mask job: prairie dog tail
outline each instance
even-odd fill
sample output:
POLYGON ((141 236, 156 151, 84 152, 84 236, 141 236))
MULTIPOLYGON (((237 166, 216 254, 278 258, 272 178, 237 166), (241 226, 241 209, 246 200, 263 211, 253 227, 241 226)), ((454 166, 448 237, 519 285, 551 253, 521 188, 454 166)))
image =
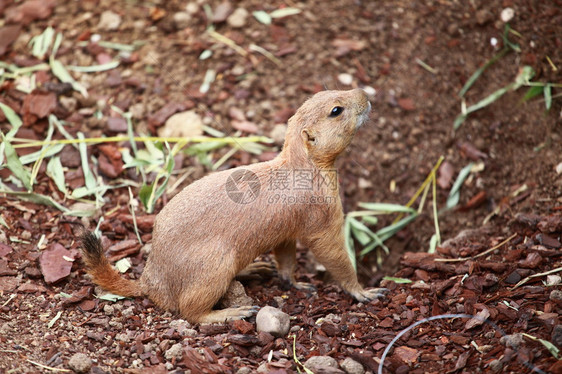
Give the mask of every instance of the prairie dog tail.
POLYGON ((82 255, 87 271, 93 278, 93 282, 109 292, 126 297, 137 297, 142 295, 138 282, 123 278, 110 264, 108 260, 105 256, 101 242, 92 232, 86 231, 81 235, 82 249, 82 255))

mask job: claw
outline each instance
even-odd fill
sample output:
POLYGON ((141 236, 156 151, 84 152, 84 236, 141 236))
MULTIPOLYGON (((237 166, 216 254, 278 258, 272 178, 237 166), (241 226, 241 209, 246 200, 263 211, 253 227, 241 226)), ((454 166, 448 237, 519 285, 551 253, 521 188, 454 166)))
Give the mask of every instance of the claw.
POLYGON ((389 291, 389 289, 383 288, 370 288, 368 289, 363 289, 359 291, 352 293, 352 296, 358 301, 362 302, 366 302, 371 301, 375 299, 380 299, 384 298, 389 291))
POLYGON ((315 288, 312 284, 305 282, 297 282, 292 285, 296 288, 296 289, 304 291, 308 291, 312 292, 316 291, 316 286, 315 288))

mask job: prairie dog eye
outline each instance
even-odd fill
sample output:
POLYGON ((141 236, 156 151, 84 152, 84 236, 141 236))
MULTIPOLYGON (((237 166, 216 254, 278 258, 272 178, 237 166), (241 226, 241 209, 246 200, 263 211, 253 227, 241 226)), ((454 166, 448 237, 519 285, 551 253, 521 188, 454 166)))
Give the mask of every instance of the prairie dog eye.
POLYGON ((329 117, 336 117, 340 115, 344 110, 344 108, 340 106, 337 106, 331 109, 330 113, 329 117))

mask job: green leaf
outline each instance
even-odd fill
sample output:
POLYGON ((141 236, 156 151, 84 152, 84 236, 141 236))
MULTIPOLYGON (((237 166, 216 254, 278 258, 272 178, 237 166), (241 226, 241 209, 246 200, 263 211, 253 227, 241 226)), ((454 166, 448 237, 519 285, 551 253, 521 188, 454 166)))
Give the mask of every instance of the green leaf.
POLYGON ((531 86, 527 91, 523 98, 520 100, 523 102, 525 102, 543 93, 545 87, 543 86, 531 86))
POLYGON ((72 71, 84 73, 88 73, 101 72, 113 69, 119 66, 120 62, 118 61, 111 61, 111 62, 103 64, 94 65, 88 66, 68 66, 67 68, 72 71))
POLYGON ((472 168, 473 164, 474 163, 470 163, 461 170, 451 189, 446 203, 446 209, 451 209, 457 205, 460 198, 460 190, 465 180, 468 176, 472 168))
MULTIPOLYGON (((368 234, 352 225, 351 226, 351 230, 353 234, 354 237, 364 246, 370 243, 371 243, 372 239, 368 234)), ((350 218, 351 221, 354 218, 350 218)))
POLYGON ((402 278, 386 276, 382 279, 385 280, 392 281, 399 284, 405 284, 412 283, 412 280, 406 278, 402 278))
POLYGON ((18 115, 16 114, 14 110, 5 104, 0 102, 0 108, 3 112, 6 118, 12 126, 12 128, 6 135, 6 139, 11 139, 17 132, 22 125, 22 121, 18 115))
POLYGON ((55 207, 56 208, 63 212, 68 212, 67 208, 58 203, 48 196, 43 195, 30 192, 10 191, 2 190, 0 193, 8 194, 10 195, 17 196, 18 198, 38 204, 55 207))
POLYGON ((495 55, 489 60, 481 67, 475 71, 467 81, 461 90, 458 95, 462 98, 474 83, 482 74, 485 70, 506 54, 510 49, 505 48, 495 55))
POLYGON ((353 228, 359 231, 366 233, 370 236, 371 236, 375 234, 365 225, 352 217, 348 217, 350 223, 352 228, 353 230, 353 228))
POLYGON ((512 90, 516 90, 523 85, 528 85, 530 81, 530 80, 535 74, 535 73, 534 69, 530 66, 523 66, 525 67, 521 68, 517 76, 516 76, 514 84, 512 90))
POLYGON ((118 295, 110 293, 106 293, 100 296, 95 295, 95 297, 101 300, 109 301, 114 302, 125 299, 125 297, 118 295))
POLYGON ((10 229, 9 225, 7 223, 4 218, 0 215, 0 224, 7 228, 8 229, 10 229))
POLYGON ((69 211, 65 213, 66 216, 81 217, 92 217, 97 214, 100 213, 100 209, 93 203, 79 202, 74 204, 70 207, 69 211))
POLYGON ((131 268, 132 264, 129 258, 122 258, 115 263, 115 266, 120 273, 124 273, 131 268))
POLYGON ((365 215, 367 216, 362 216, 361 218, 366 224, 377 225, 378 223, 378 218, 373 216, 365 215))
POLYGON ((50 148, 43 149, 20 157, 20 160, 24 166, 25 165, 35 162, 41 158, 47 158, 55 155, 61 151, 64 147, 64 144, 56 144, 48 146, 50 148))
POLYGON ((438 241, 438 238, 436 234, 433 234, 430 240, 428 253, 433 254, 431 253, 435 253, 438 241))
MULTIPOLYGON (((87 189, 92 191, 96 188, 97 184, 94 176, 90 170, 88 161, 87 144, 83 141, 79 143, 79 151, 81 159, 81 164, 85 182, 85 185, 87 189)), ((78 131, 77 136, 79 140, 84 140, 84 134, 78 131)))
POLYGON ((544 86, 544 90, 545 106, 547 111, 550 110, 552 102, 551 88, 551 84, 547 84, 544 86))
POLYGON ((560 354, 560 350, 552 343, 546 340, 539 338, 536 337, 526 333, 522 333, 522 335, 534 341, 540 342, 551 354, 552 356, 558 360, 560 360, 561 359, 560 354))
POLYGON ((504 30, 503 37, 502 35, 504 45, 513 50, 516 52, 521 52, 521 49, 519 45, 510 41, 508 38, 509 32, 511 32, 519 36, 520 36, 520 34, 510 28, 509 24, 506 24, 504 30))
POLYGON ((379 246, 384 250, 387 255, 391 252, 390 251, 386 245, 384 245, 384 241, 375 234, 373 234, 373 242, 366 247, 360 252, 360 256, 364 256, 372 251, 377 247, 379 246))
POLYGON ((497 90, 480 101, 473 105, 468 107, 466 110, 465 116, 471 113, 481 109, 491 104, 497 100, 506 93, 513 88, 513 87, 517 85, 513 83, 497 90))
POLYGON ((384 213, 416 213, 415 209, 401 205, 397 204, 385 203, 377 203, 363 202, 359 202, 358 205, 363 208, 373 211, 384 213))
POLYGON ((59 157, 52 157, 49 161, 47 165, 46 173, 55 183, 57 187, 62 193, 66 194, 65 178, 62 165, 59 157))
POLYGON ((55 39, 51 54, 51 57, 54 58, 57 53, 59 48, 62 43, 63 36, 62 33, 58 33, 55 39))
POLYGON ((459 114, 455 119, 453 126, 454 130, 457 130, 464 121, 466 120, 467 116, 463 114, 459 114))
POLYGON ((289 16, 298 14, 302 12, 300 9, 291 7, 285 7, 287 8, 283 8, 272 11, 269 15, 272 18, 281 18, 289 16))
POLYGON ((215 81, 216 75, 216 71, 213 69, 208 69, 205 74, 203 82, 199 89, 199 92, 203 94, 207 93, 209 91, 211 84, 215 81))
POLYGON ((402 219, 394 224, 387 226, 379 230, 375 233, 383 242, 394 235, 401 230, 418 217, 417 211, 416 213, 408 216, 402 219))
POLYGON ((51 70, 56 77, 63 83, 69 83, 72 85, 73 89, 81 93, 84 97, 88 97, 87 89, 80 84, 76 81, 74 79, 69 73, 63 64, 58 60, 51 58, 50 61, 51 70))
POLYGON ((0 133, 2 137, 6 159, 6 163, 8 168, 14 175, 17 178, 22 182, 28 191, 32 189, 31 180, 31 176, 29 172, 25 169, 12 145, 4 135, 0 133))
POLYGON ((211 50, 206 49, 200 54, 199 59, 200 60, 202 61, 207 59, 211 57, 213 53, 211 50))
POLYGON ((144 206, 148 211, 149 207, 149 200, 153 190, 153 185, 151 185, 143 184, 141 188, 139 190, 139 198, 144 206))
POLYGON ((31 39, 30 43, 32 46, 31 54, 39 59, 44 58, 53 41, 53 38, 55 34, 55 30, 51 27, 47 27, 42 34, 36 36, 31 39))
POLYGON ((63 312, 64 311, 58 311, 54 318, 49 322, 47 326, 49 329, 52 328, 57 321, 61 316, 63 312))
POLYGON ((270 25, 272 21, 272 17, 268 13, 264 11, 259 10, 257 11, 252 12, 253 16, 261 23, 265 25, 270 25))

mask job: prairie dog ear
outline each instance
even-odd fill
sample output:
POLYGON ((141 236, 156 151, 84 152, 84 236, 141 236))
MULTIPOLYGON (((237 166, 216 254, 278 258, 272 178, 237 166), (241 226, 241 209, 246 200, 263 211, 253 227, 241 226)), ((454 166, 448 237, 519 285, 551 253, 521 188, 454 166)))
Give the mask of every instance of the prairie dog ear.
POLYGON ((317 140, 313 133, 308 129, 303 129, 301 132, 301 136, 304 142, 308 145, 313 146, 317 144, 317 140))

